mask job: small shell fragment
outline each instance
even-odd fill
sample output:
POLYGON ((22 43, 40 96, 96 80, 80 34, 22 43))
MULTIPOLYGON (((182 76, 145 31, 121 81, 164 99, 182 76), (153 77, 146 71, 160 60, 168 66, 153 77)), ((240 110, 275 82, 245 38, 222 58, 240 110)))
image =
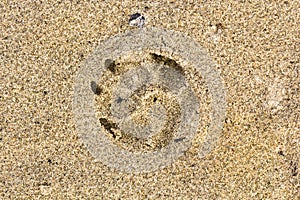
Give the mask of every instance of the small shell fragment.
POLYGON ((145 17, 143 16, 139 13, 135 13, 135 14, 130 15, 129 24, 131 26, 139 26, 137 27, 142 28, 145 23, 145 17))

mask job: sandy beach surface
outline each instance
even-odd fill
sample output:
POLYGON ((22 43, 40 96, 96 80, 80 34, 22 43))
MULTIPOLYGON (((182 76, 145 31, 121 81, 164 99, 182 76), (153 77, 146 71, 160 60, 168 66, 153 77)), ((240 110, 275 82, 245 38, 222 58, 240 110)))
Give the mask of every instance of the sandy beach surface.
MULTIPOLYGON (((21 1, 0 1, 0 8, 0 199, 291 199, 300 199, 300 181, 299 169, 300 161, 300 14, 300 0, 273 1, 220 1, 128 1, 45 1, 23 0, 21 1), (114 36, 137 28, 128 25, 129 16, 137 12, 141 12, 146 19, 145 28, 155 27, 161 29, 178 31, 192 38, 205 49, 210 57, 215 63, 226 94, 226 114, 222 131, 215 147, 202 158, 197 155, 197 145, 206 129, 204 125, 199 123, 203 130, 193 141, 193 145, 177 160, 164 168, 148 173, 133 174, 114 169, 95 159, 79 137, 73 107, 75 79, 82 63, 97 47, 103 41, 114 36)), ((203 113, 209 113, 209 91, 200 83, 201 75, 188 70, 184 73, 194 88, 204 92, 203 113)), ((170 107, 170 116, 176 116, 179 105, 170 97, 153 98, 157 101, 170 107)), ((109 72, 102 81, 103 88, 99 91, 92 85, 93 92, 100 93, 110 88, 116 78, 109 72)), ((151 151, 164 145, 169 141, 161 141, 166 135, 159 135, 156 145, 148 149, 147 145, 141 144, 133 147, 151 151)), ((103 101, 99 96, 98 101, 98 111, 103 113, 108 112, 102 105, 110 106, 109 101, 103 101)), ((137 93, 144 95, 157 90, 157 95, 163 95, 164 89, 153 85, 153 90, 137 93)), ((139 123, 144 124, 141 114, 137 114, 134 119, 139 123)), ((116 144, 135 142, 125 137, 116 144)), ((124 70, 128 65, 125 58, 119 60, 124 70)), ((109 122, 100 116, 100 123, 105 127, 109 122)), ((154 54, 163 63, 173 62, 154 54)), ((166 134, 176 128, 169 124, 166 134)), ((158 106, 156 113, 163 113, 158 106)), ((115 134, 113 140, 119 138, 115 134)))

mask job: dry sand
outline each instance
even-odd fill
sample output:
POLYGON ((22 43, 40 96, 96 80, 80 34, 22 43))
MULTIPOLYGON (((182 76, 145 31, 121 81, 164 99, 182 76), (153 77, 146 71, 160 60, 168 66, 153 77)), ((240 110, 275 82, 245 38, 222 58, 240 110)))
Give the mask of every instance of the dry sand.
POLYGON ((0 8, 0 123, 0 199, 191 199, 299 199, 300 129, 300 26, 300 0, 280 1, 181 1, 150 2, 142 1, 135 2, 129 1, 40 1, 28 0, 26 1, 0 1, 0 8), (148 174, 132 175, 111 169, 101 163, 95 161, 81 141, 76 131, 72 107, 75 77, 81 63, 95 48, 103 40, 132 28, 127 25, 129 15, 139 11, 146 17, 146 26, 162 28, 183 32, 193 38, 206 49, 208 53, 217 64, 223 80, 226 93, 227 109, 225 124, 216 148, 204 158, 199 158, 191 151, 168 167, 148 174))

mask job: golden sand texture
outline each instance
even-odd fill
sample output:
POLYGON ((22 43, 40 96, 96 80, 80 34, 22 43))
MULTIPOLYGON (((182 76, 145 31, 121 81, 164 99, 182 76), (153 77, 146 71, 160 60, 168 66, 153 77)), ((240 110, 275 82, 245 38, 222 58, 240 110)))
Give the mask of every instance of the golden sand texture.
POLYGON ((300 0, 280 1, 163 1, 57 1, 27 1, 0 1, 0 8, 0 148, 0 199, 191 199, 299 199, 300 129, 300 26, 300 0), (225 125, 216 148, 204 158, 199 158, 191 149, 180 159, 164 169, 147 174, 133 175, 113 170, 94 160, 80 140, 76 131, 72 107, 75 77, 81 63, 95 48, 103 40, 132 28, 128 26, 129 15, 139 11, 146 17, 146 27, 156 27, 179 31, 189 35, 205 48, 217 64, 225 85, 227 108, 225 125))

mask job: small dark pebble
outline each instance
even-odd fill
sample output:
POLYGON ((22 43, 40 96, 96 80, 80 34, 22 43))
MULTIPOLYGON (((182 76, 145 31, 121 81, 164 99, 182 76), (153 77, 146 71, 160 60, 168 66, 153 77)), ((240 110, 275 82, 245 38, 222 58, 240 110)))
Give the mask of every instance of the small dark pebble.
POLYGON ((176 143, 184 140, 185 138, 186 137, 181 137, 183 138, 174 139, 174 143, 175 141, 176 143))
POLYGON ((94 93, 94 94, 99 95, 100 95, 102 91, 100 87, 99 87, 95 81, 91 81, 91 88, 94 93))
POLYGON ((284 156, 284 154, 282 150, 281 149, 278 153, 279 155, 284 156))

